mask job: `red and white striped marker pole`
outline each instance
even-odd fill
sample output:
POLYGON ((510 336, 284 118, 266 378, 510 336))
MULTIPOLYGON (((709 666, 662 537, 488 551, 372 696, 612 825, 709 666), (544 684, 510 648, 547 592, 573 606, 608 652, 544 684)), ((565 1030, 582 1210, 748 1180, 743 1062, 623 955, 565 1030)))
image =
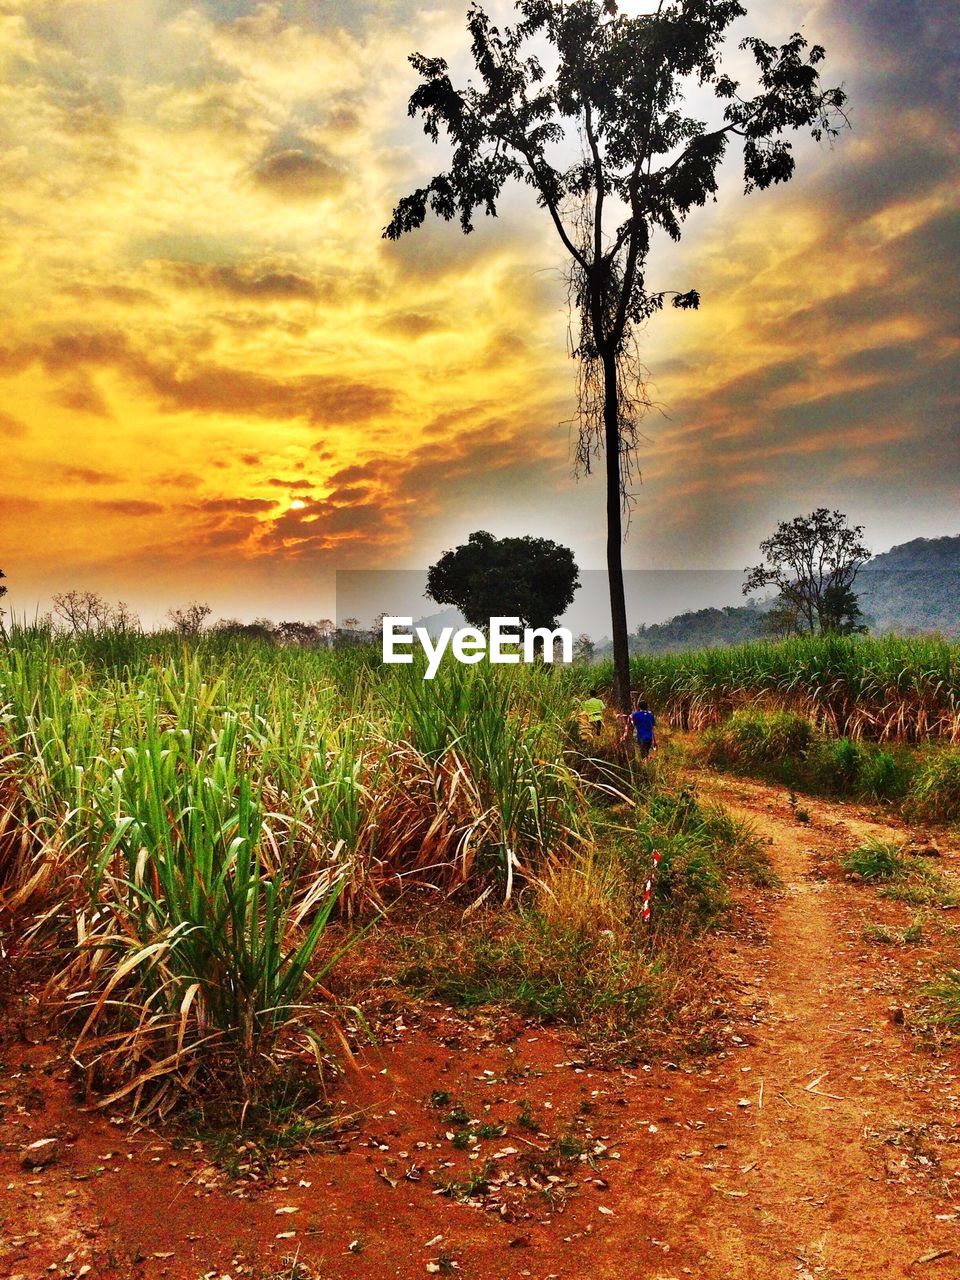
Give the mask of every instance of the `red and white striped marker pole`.
POLYGON ((649 923, 651 916, 651 902, 654 879, 662 856, 660 852, 655 850, 652 855, 653 859, 653 864, 650 876, 646 882, 642 915, 643 922, 649 923))

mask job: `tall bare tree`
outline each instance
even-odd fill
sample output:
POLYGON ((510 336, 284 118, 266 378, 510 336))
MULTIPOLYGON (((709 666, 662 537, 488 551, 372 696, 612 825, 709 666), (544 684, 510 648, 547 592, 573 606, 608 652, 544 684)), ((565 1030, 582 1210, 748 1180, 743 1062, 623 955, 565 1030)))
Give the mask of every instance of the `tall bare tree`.
POLYGON ((655 232, 678 240, 688 212, 715 196, 719 167, 733 142, 740 143, 745 192, 790 180, 795 158, 784 134, 807 128, 817 139, 836 133, 842 120, 843 89, 822 89, 818 72, 825 50, 795 33, 778 46, 750 36, 740 46, 752 55, 756 81, 748 91, 721 69, 720 56, 731 25, 747 13, 738 0, 651 0, 651 12, 628 18, 612 0, 516 0, 517 24, 499 30, 476 2, 466 16, 479 82, 455 89, 444 59, 416 54, 409 59, 422 79, 408 105, 434 143, 444 133, 453 147, 451 166, 399 202, 383 235, 392 241, 422 225, 430 211, 470 232, 477 210, 494 217, 503 189, 513 180, 528 184, 553 227, 570 263, 571 303, 578 316, 579 418, 578 470, 588 471, 598 456, 604 456, 607 535, 606 555, 611 604, 616 700, 626 710, 629 696, 629 657, 621 546, 633 485, 638 426, 647 406, 634 340, 639 327, 668 301, 683 309, 700 305, 697 291, 649 289, 646 263, 655 232), (718 106, 713 120, 689 114, 685 99, 693 86, 709 89, 718 106), (549 48, 549 71, 537 50, 549 48))

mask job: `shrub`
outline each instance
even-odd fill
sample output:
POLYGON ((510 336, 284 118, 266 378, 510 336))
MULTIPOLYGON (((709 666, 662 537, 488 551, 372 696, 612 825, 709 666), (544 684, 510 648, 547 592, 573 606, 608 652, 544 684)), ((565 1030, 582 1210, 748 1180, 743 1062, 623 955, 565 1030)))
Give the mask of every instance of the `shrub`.
POLYGON ((960 750, 931 754, 922 764, 911 784, 908 799, 908 807, 915 816, 931 820, 954 821, 960 819, 960 750))
POLYGON ((790 712, 767 712, 754 709, 744 709, 735 712, 726 723, 711 730, 706 734, 707 762, 753 769, 778 763, 789 757, 803 757, 809 748, 815 732, 812 723, 804 717, 790 712))
POLYGON ((578 858, 551 863, 519 911, 497 917, 489 912, 462 925, 427 926, 419 916, 416 931, 401 938, 400 981, 418 991, 467 1007, 494 1003, 507 1005, 528 1016, 580 1026, 592 1039, 633 1039, 641 1015, 665 1001, 670 980, 663 959, 663 945, 711 927, 729 905, 729 878, 742 878, 759 885, 773 881, 764 847, 750 826, 715 805, 702 806, 690 787, 666 788, 661 784, 639 798, 635 821, 628 826, 603 813, 595 813, 597 844, 578 858), (642 922, 642 907, 654 849, 663 856, 656 876, 652 928, 642 922))
POLYGON ((909 868, 904 856, 903 844, 877 839, 871 839, 841 857, 841 865, 846 872, 857 875, 865 881, 888 881, 905 877, 909 868))
POLYGON ((906 793, 909 783, 909 769, 891 752, 885 749, 875 748, 864 753, 860 781, 860 791, 866 796, 879 800, 900 800, 906 793))
POLYGON ((830 789, 844 794, 854 790, 861 778, 866 756, 864 745, 844 737, 836 739, 823 738, 818 741, 812 756, 811 763, 819 776, 830 789))

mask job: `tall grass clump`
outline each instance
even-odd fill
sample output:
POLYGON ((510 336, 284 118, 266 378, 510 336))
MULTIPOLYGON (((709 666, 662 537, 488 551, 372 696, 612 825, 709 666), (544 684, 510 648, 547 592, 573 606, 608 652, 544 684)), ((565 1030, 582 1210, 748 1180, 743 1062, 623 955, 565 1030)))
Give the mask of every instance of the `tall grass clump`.
POLYGON ((294 1028, 314 1037, 301 1003, 330 966, 313 963, 346 871, 338 862, 306 868, 312 850, 280 836, 287 819, 267 813, 263 791, 241 761, 238 720, 230 717, 196 755, 185 731, 161 730, 141 745, 124 748, 109 785, 98 798, 102 833, 91 849, 84 883, 85 903, 76 910, 76 953, 56 980, 79 1027, 73 1056, 95 1082, 112 1089, 109 1101, 167 1074, 183 1085, 194 1077, 202 1048, 206 1065, 220 1064, 247 1100, 255 1100, 274 1063, 278 1037, 294 1028))
POLYGON ((594 844, 579 854, 550 864, 521 894, 518 911, 508 914, 477 913, 453 927, 442 918, 397 937, 399 980, 416 991, 468 1009, 494 1003, 546 1022, 562 1021, 580 1028, 589 1044, 630 1052, 648 1035, 651 1023, 668 1024, 683 996, 695 1002, 699 960, 695 941, 727 916, 733 886, 767 886, 774 882, 765 846, 748 823, 731 817, 716 805, 703 804, 691 788, 671 786, 663 779, 638 797, 628 816, 623 807, 594 811, 594 844), (662 858, 655 880, 652 922, 643 920, 645 887, 652 870, 654 849, 662 858))
POLYGON ((841 866, 846 872, 869 882, 902 879, 907 875, 909 869, 902 844, 880 839, 870 839, 841 857, 841 866))
POLYGON ((443 896, 492 890, 503 899, 590 840, 587 788, 574 766, 565 729, 573 694, 564 672, 445 666, 430 684, 416 667, 384 670, 368 650, 318 651, 204 637, 189 645, 171 636, 61 637, 42 627, 16 630, 0 651, 0 912, 17 918, 17 941, 45 944, 52 985, 77 1032, 75 1056, 91 1083, 114 1098, 136 1090, 145 1100, 233 1072, 248 1098, 297 1037, 319 1055, 322 1024, 310 998, 331 962, 326 927, 334 911, 349 918, 379 910, 412 885, 428 885, 443 896))
POLYGON ((907 803, 910 813, 914 816, 935 821, 952 822, 960 821, 960 750, 930 754, 922 761, 911 782, 907 803))
POLYGON ((705 729, 699 753, 704 762, 716 768, 744 772, 801 789, 831 796, 905 805, 919 815, 950 819, 951 762, 958 754, 931 742, 918 750, 898 743, 885 746, 866 741, 828 736, 806 719, 793 712, 741 708, 724 723, 705 729))
POLYGON ((771 712, 745 708, 737 711, 723 725, 706 732, 704 743, 706 763, 749 770, 779 762, 791 757, 802 758, 809 749, 815 733, 814 727, 809 720, 793 712, 779 711, 771 712))
POLYGON ((697 652, 633 658, 631 668, 633 686, 652 702, 664 718, 676 727, 699 730, 721 722, 741 707, 753 705, 798 713, 832 736, 866 740, 919 742, 937 738, 960 743, 960 643, 936 637, 850 637, 830 635, 758 642, 697 652))

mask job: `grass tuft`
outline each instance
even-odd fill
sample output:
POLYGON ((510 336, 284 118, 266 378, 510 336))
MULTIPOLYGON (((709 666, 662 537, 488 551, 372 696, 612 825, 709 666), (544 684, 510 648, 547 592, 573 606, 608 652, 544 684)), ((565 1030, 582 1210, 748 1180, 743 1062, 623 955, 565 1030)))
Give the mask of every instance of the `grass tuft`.
POLYGON ((841 859, 841 865, 844 871, 857 876, 866 881, 888 881, 906 878, 909 868, 904 852, 904 846, 900 843, 873 838, 845 854, 841 859))

